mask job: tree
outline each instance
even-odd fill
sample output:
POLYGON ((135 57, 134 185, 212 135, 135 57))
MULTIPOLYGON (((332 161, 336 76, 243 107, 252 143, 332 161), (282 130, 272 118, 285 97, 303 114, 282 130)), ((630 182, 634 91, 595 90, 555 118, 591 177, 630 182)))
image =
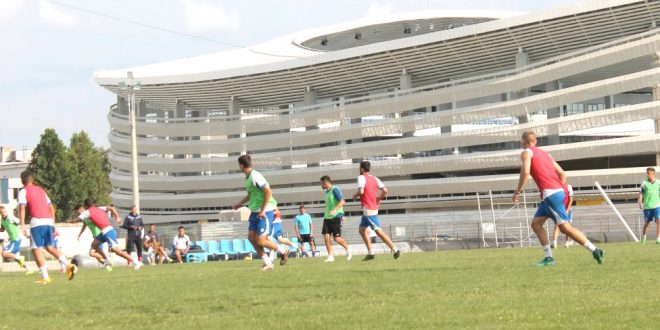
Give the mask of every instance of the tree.
POLYGON ((70 164, 74 170, 71 177, 73 189, 71 198, 79 203, 88 198, 92 198, 100 205, 107 204, 110 200, 109 195, 111 191, 111 185, 109 178, 110 168, 106 149, 95 147, 86 132, 82 131, 72 135, 68 152, 68 157, 70 164))
POLYGON ((35 148, 32 154, 32 159, 27 169, 34 174, 35 182, 46 190, 56 210, 56 219, 62 221, 70 218, 73 210, 71 197, 72 187, 70 179, 71 178, 72 170, 68 160, 66 148, 54 129, 46 129, 41 136, 39 144, 35 148))

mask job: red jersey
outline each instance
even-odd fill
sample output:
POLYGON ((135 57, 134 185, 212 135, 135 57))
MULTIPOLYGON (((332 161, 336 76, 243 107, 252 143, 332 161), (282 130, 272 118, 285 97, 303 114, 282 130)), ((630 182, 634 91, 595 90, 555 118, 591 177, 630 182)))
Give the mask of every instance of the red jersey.
POLYGON ((546 152, 536 147, 530 147, 526 150, 530 150, 532 154, 530 170, 530 174, 534 180, 541 194, 541 198, 543 198, 544 192, 546 190, 564 189, 564 186, 555 170, 552 157, 546 152))
POLYGON ((111 226, 107 216, 106 211, 101 208, 95 207, 91 207, 80 215, 79 218, 82 221, 88 219, 97 227, 102 231, 106 228, 111 226))
POLYGON ((379 203, 378 202, 378 195, 380 189, 384 188, 383 183, 376 177, 368 174, 366 175, 361 175, 358 179, 358 184, 359 188, 363 189, 364 193, 361 197, 361 203, 364 210, 378 210, 379 203))
POLYGON ((34 184, 30 184, 25 186, 23 190, 19 196, 19 203, 26 206, 32 218, 48 219, 53 217, 50 206, 51 202, 46 193, 42 188, 34 184), (24 194, 24 196, 20 195, 24 194))

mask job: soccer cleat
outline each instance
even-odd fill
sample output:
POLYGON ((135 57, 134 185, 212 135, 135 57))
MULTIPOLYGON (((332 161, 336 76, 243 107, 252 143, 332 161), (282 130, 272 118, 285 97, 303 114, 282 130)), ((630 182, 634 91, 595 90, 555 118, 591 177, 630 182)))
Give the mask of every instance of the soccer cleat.
POLYGON ((109 264, 105 265, 103 268, 106 270, 104 271, 110 272, 114 271, 113 270, 112 266, 109 264))
POLYGON ((134 263, 134 268, 136 271, 140 269, 141 267, 142 269, 143 263, 139 261, 138 261, 134 263))
POLYGON ((660 239, 657 239, 656 242, 656 244, 660 244, 660 239))
POLYGON ((604 251, 601 249, 596 248, 598 249, 594 250, 592 254, 594 258, 598 263, 598 264, 602 264, 604 257, 604 251))
POLYGON ((642 237, 641 240, 641 244, 645 244, 646 242, 646 237, 642 237))
POLYGON ((334 262, 334 258, 331 254, 324 262, 334 262))
POLYGON ((70 264, 66 267, 66 271, 68 280, 72 280, 76 274, 78 270, 78 267, 74 264, 70 264))
POLYGON ((23 256, 19 256, 17 259, 18 264, 22 267, 25 267, 25 257, 23 256))
POLYGON ((401 254, 400 250, 396 250, 398 251, 394 252, 393 256, 395 260, 398 260, 399 259, 401 254))
POLYGON ((26 276, 35 274, 35 271, 30 269, 27 269, 25 273, 26 276))
POLYGON ((555 264, 554 259, 551 257, 545 257, 545 258, 535 264, 535 265, 539 267, 550 266, 555 264))
POLYGON ((289 247, 285 247, 285 251, 281 256, 280 265, 285 265, 287 262, 289 257, 290 249, 289 247))
POLYGON ((366 255, 364 259, 361 261, 370 261, 375 259, 375 255, 369 254, 367 255, 366 255))
POLYGON ((52 282, 50 278, 42 278, 34 282, 35 284, 46 285, 51 283, 52 282))
POLYGON ((349 247, 347 251, 347 261, 350 261, 352 258, 352 249, 349 247))
POLYGON ((261 269, 262 272, 268 272, 274 270, 274 267, 271 263, 270 265, 263 265, 261 269))

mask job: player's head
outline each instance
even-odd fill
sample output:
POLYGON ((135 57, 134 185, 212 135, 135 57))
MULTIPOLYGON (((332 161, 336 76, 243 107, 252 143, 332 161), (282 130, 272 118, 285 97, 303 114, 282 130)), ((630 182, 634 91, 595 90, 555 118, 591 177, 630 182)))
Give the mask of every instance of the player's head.
POLYGON ((179 236, 181 236, 185 235, 185 230, 183 226, 181 226, 178 228, 178 232, 179 236))
POLYGON ((360 163, 360 174, 366 174, 370 172, 371 165, 369 161, 365 160, 360 163))
POLYGON ((243 155, 238 158, 238 163, 240 168, 243 173, 247 173, 252 167, 251 160, 251 156, 249 155, 243 155))
POLYGON ((7 211, 5 207, 3 206, 5 205, 0 205, 0 216, 4 217, 3 218, 7 216, 7 211))
POLYGON ((299 213, 302 214, 306 213, 306 209, 304 205, 300 205, 299 208, 299 213))
POLYGON ((137 206, 135 205, 131 205, 130 209, 130 213, 133 214, 137 214, 137 206))
POLYGON ((648 179, 652 181, 655 179, 655 169, 652 167, 650 167, 646 169, 646 174, 648 179))
POLYGON ((332 182, 330 177, 326 175, 324 175, 324 176, 320 178, 321 187, 326 190, 330 188, 332 186, 332 182))
POLYGON ((526 148, 532 146, 536 146, 537 140, 536 134, 532 131, 528 130, 523 132, 521 139, 521 145, 526 148))
POLYGON ((150 224, 149 226, 149 230, 153 232, 154 230, 155 232, 156 226, 155 224, 154 224, 150 224))
POLYGON ((88 209, 94 206, 95 205, 95 201, 93 199, 89 198, 86 198, 83 204, 84 205, 84 209, 88 209))
POLYGON ((34 178, 32 173, 28 170, 21 172, 21 180, 23 185, 25 186, 25 185, 34 183, 34 178))

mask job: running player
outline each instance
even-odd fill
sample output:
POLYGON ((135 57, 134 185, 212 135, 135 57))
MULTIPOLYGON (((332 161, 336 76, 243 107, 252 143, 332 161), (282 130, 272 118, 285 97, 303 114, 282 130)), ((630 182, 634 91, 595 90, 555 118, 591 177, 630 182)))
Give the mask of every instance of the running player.
MULTIPOLYGON (((572 186, 569 184, 564 185, 564 205, 566 209, 567 214, 571 220, 571 223, 573 218, 572 214, 573 192, 572 186)), ((553 231, 553 241, 552 248, 557 248, 557 243, 559 232, 559 228, 556 222, 553 231)), ((565 237, 565 247, 568 248, 573 242, 567 234, 565 237)))
POLYGON ((341 189, 333 184, 330 177, 326 175, 320 178, 321 187, 325 190, 325 202, 326 210, 324 214, 323 228, 322 231, 328 253, 328 257, 324 262, 334 262, 333 248, 330 238, 331 235, 337 243, 343 247, 347 253, 347 259, 349 262, 352 258, 352 253, 351 249, 346 242, 341 236, 341 228, 344 215, 343 207, 345 202, 341 189))
POLYGON ((271 233, 274 214, 273 210, 277 207, 277 203, 272 195, 272 191, 268 183, 262 174, 252 168, 251 159, 250 155, 243 155, 238 158, 239 169, 246 175, 245 184, 247 195, 240 202, 233 206, 235 210, 239 209, 243 204, 248 203, 248 207, 251 212, 249 219, 248 234, 248 238, 263 261, 262 271, 269 271, 274 269, 272 261, 265 253, 264 248, 280 252, 282 256, 281 265, 287 262, 290 249, 287 247, 280 247, 268 238, 271 233))
POLYGON ((641 243, 645 245, 647 231, 651 222, 656 222, 656 243, 660 245, 660 182, 656 180, 655 169, 651 167, 646 169, 646 174, 647 178, 641 183, 640 191, 638 195, 638 202, 639 208, 644 210, 643 211, 645 222, 642 232, 641 243))
MULTIPOLYGON (((89 255, 94 258, 109 271, 113 270, 110 265, 106 263, 106 243, 100 243, 99 248, 104 254, 99 253, 91 245, 90 248, 89 255)), ((94 225, 89 218, 82 220, 83 224, 77 238, 79 241, 81 236, 84 232, 86 228, 89 228, 93 238, 95 238, 101 235, 101 229, 94 225)), ((98 207, 101 209, 106 211, 106 218, 108 214, 112 215, 115 219, 119 219, 119 215, 115 208, 111 206, 106 207, 98 207)), ((84 211, 84 207, 81 205, 79 205, 74 208, 79 211, 84 211)))
POLYGON ((387 196, 388 190, 378 178, 369 174, 371 165, 370 162, 365 160, 360 163, 360 175, 358 178, 358 189, 353 198, 355 199, 359 198, 363 209, 363 213, 359 228, 359 232, 363 239, 367 248, 368 252, 367 256, 362 261, 374 260, 375 256, 372 249, 372 244, 370 239, 367 234, 367 227, 370 227, 383 240, 393 253, 394 259, 399 259, 400 252, 393 243, 388 235, 382 230, 378 215, 378 209, 380 202, 387 196), (378 194, 380 189, 380 197, 378 194))
POLYGON ((48 273, 45 258, 42 249, 46 249, 53 257, 59 261, 61 268, 66 270, 68 279, 72 280, 77 271, 77 266, 69 263, 65 256, 53 246, 53 241, 55 210, 50 200, 45 191, 34 183, 33 175, 28 171, 21 172, 21 180, 24 187, 19 193, 18 197, 20 214, 21 227, 24 236, 31 238, 31 248, 42 278, 34 283, 41 284, 50 284, 51 280, 48 273), (30 232, 28 233, 26 225, 27 215, 28 210, 30 215, 30 232))
MULTIPOLYGON (((296 250, 300 247, 288 239, 284 237, 282 229, 282 222, 280 210, 276 208, 274 211, 273 229, 272 230, 271 238, 274 238, 278 243, 287 245, 296 250)), ((271 250, 271 260, 274 260, 276 258, 276 254, 274 250, 271 250)), ((279 264, 284 265, 283 260, 281 260, 279 264)))
POLYGON ((8 235, 8 241, 4 246, 2 252, 2 257, 11 261, 15 261, 29 274, 35 273, 25 264, 25 257, 20 255, 20 246, 21 242, 20 231, 18 227, 20 221, 15 217, 7 212, 6 208, 2 205, 0 205, 0 231, 6 231, 8 235))
MULTIPOLYGON (((142 266, 142 262, 139 261, 135 262, 130 255, 125 252, 118 246, 116 230, 112 226, 108 220, 106 212, 107 208, 101 208, 97 207, 92 199, 86 199, 83 207, 78 208, 79 217, 77 218, 81 221, 89 220, 89 221, 101 230, 101 233, 95 237, 92 243, 92 248, 101 255, 105 261, 104 265, 107 270, 111 270, 112 265, 105 253, 99 246, 103 243, 107 243, 110 250, 126 260, 129 265, 134 264, 135 270, 139 270, 142 266)), ((121 224, 121 220, 116 212, 114 212, 117 222, 121 224)))
POLYGON ((548 153, 536 147, 537 141, 535 133, 531 131, 525 131, 522 136, 521 143, 524 149, 521 154, 522 165, 518 185, 512 197, 513 201, 517 203, 529 176, 533 178, 540 191, 542 200, 534 217, 531 226, 544 249, 545 258, 535 265, 540 266, 554 265, 551 247, 544 226, 545 221, 550 218, 557 224, 562 232, 589 250, 594 258, 600 265, 603 261, 604 251, 598 248, 580 231, 571 225, 571 220, 564 206, 564 186, 566 182, 566 175, 563 169, 552 158, 548 153))

